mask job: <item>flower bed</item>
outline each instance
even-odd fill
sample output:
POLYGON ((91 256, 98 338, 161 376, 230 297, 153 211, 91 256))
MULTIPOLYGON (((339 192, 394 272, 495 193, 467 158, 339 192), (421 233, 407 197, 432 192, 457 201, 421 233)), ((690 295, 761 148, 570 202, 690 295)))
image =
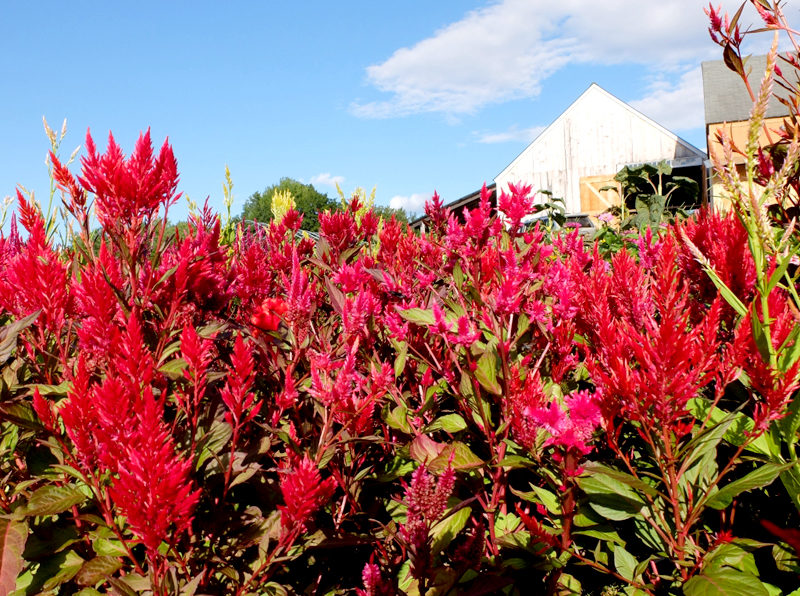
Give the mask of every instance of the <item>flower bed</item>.
POLYGON ((42 212, 19 193, 19 222, 27 234, 0 236, 0 474, 0 593, 242 594, 331 593, 393 594, 586 593, 786 594, 798 584, 800 477, 796 447, 800 417, 796 396, 800 350, 791 234, 781 234, 742 198, 728 216, 702 212, 694 218, 651 231, 605 259, 574 232, 517 231, 534 202, 530 188, 519 186, 498 198, 505 221, 491 214, 487 197, 459 223, 436 198, 426 206, 430 231, 418 236, 394 220, 381 220, 354 200, 344 212, 321 214, 319 241, 298 234, 301 217, 293 210, 266 228, 231 227, 206 209, 193 217, 186 234, 166 235, 166 210, 177 198, 177 164, 167 143, 155 153, 147 133, 127 159, 112 139, 100 154, 89 135, 78 178, 52 154, 53 174, 75 228, 67 242, 57 246, 42 212), (92 207, 101 226, 99 234, 90 229, 92 207))

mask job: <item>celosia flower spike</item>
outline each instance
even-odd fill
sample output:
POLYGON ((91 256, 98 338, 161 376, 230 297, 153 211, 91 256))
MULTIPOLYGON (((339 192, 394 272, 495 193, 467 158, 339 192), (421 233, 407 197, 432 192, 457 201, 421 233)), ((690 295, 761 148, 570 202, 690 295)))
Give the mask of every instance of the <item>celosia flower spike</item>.
POLYGON ((330 477, 322 480, 319 470, 313 460, 306 453, 301 460, 292 462, 287 470, 280 473, 280 488, 285 505, 279 506, 281 513, 281 524, 284 529, 290 529, 295 527, 306 529, 308 523, 317 511, 329 501, 335 491, 336 485, 334 480, 330 477))

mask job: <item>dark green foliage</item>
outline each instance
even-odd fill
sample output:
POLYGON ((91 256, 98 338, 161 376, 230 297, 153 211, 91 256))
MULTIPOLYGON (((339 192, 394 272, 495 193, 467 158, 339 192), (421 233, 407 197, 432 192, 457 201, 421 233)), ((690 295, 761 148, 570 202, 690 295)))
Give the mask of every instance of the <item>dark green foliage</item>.
POLYGON ((313 185, 303 183, 288 177, 283 177, 278 184, 270 186, 262 192, 256 192, 249 197, 244 206, 241 218, 245 221, 252 221, 267 222, 273 219, 271 207, 272 199, 276 191, 289 191, 295 201, 296 209, 304 215, 303 222, 301 228, 310 231, 319 231, 318 213, 327 210, 335 210, 340 208, 339 202, 316 190, 313 185))
POLYGON ((640 229, 659 225, 664 217, 669 220, 669 208, 677 206, 691 206, 697 204, 700 192, 698 183, 690 177, 672 175, 672 167, 665 160, 655 165, 647 164, 634 167, 625 166, 615 175, 615 180, 621 183, 626 207, 635 209, 635 214, 623 221, 623 228, 634 226, 640 229))
POLYGON ((404 223, 408 223, 408 217, 406 213, 402 208, 396 209, 386 206, 374 205, 372 209, 375 215, 384 219, 388 219, 394 216, 397 221, 404 223))

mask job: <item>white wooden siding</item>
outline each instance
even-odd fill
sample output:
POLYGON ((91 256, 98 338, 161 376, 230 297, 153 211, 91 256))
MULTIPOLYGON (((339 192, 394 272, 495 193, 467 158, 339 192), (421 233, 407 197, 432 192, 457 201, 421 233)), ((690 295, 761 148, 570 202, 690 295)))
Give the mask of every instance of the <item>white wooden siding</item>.
MULTIPOLYGON (((699 165, 705 157, 704 153, 638 112, 597 85, 593 84, 495 179, 498 192, 507 191, 509 183, 521 182, 532 185, 533 190, 550 190, 555 197, 564 197, 568 212, 580 212, 580 178, 595 176, 614 176, 622 165, 692 157, 699 165)), ((540 195, 538 200, 542 202, 547 198, 540 195)))

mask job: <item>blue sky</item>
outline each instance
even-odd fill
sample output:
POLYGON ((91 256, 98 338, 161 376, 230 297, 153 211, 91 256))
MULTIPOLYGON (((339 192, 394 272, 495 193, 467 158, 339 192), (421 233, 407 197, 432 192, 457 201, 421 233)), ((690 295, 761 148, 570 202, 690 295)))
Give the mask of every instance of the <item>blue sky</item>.
MULTIPOLYGON (((420 212, 422 201, 436 189, 446 201, 454 200, 492 180, 532 139, 594 81, 704 150, 700 61, 721 57, 707 35, 703 3, 691 0, 559 0, 456 0, 385 2, 86 2, 69 2, 4 2, 0 8, 0 196, 13 195, 17 183, 34 191, 41 202, 48 198, 48 179, 44 160, 48 146, 42 124, 43 115, 56 130, 66 117, 69 129, 61 151, 64 158, 83 142, 88 127, 102 150, 110 130, 127 154, 139 133, 149 127, 156 146, 169 136, 181 171, 180 189, 200 204, 207 196, 213 208, 221 210, 225 165, 232 171, 236 213, 249 195, 287 176, 313 183, 320 191, 335 195, 334 180, 348 193, 358 186, 377 189, 376 201, 420 212)), ((187 216, 185 201, 170 213, 173 221, 187 216)), ((755 22, 746 12, 741 22, 755 22)))

